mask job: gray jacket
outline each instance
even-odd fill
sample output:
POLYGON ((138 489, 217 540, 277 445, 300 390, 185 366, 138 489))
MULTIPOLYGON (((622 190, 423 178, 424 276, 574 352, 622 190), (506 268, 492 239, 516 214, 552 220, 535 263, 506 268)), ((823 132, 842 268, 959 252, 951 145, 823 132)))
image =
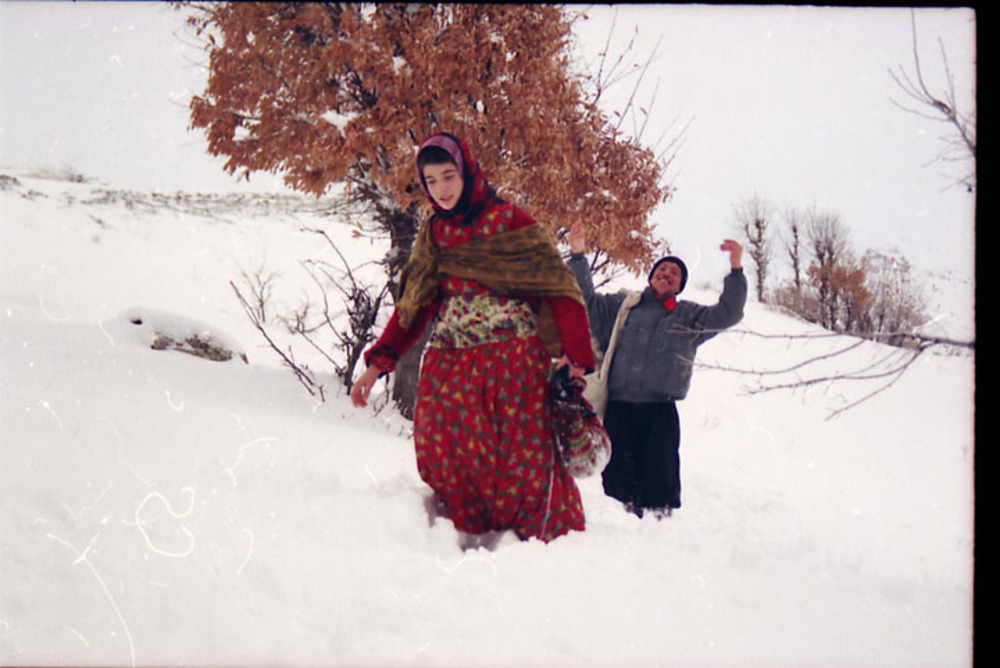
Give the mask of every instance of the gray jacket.
MULTIPOLYGON (((620 333, 608 378, 608 399, 640 403, 681 400, 688 394, 697 347, 719 332, 740 322, 747 295, 747 281, 742 269, 734 269, 724 280, 724 289, 716 305, 707 306, 679 299, 675 312, 669 314, 648 286, 644 291, 640 301, 632 309, 620 333)), ((591 330, 601 350, 606 350, 617 313, 626 296, 624 292, 612 294, 598 294, 594 290, 588 262, 583 255, 572 255, 568 263, 577 279, 586 301, 591 330)))

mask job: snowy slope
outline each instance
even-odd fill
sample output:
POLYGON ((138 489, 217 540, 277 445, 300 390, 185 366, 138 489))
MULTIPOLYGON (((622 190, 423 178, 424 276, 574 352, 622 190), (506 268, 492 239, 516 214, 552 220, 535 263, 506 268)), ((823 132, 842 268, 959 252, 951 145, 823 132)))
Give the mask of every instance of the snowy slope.
MULTIPOLYGON (((385 250, 351 238, 348 222, 322 214, 323 203, 312 200, 133 193, 6 170, 0 206, 0 664, 447 666, 961 666, 971 664, 973 500, 972 357, 927 353, 890 389, 831 420, 830 412, 870 392, 871 384, 822 384, 804 391, 749 394, 756 377, 723 370, 698 369, 690 397, 681 406, 684 507, 668 520, 636 519, 603 495, 597 478, 581 481, 589 529, 550 543, 505 541, 496 551, 460 552, 450 523, 428 524, 406 421, 387 408, 357 410, 336 390, 323 402, 311 397, 260 340, 228 286, 244 270, 265 265, 283 276, 273 299, 293 306, 307 286, 298 261, 330 254, 326 241, 301 227, 322 227, 360 262, 385 250), (148 347, 152 324, 161 330, 206 333, 245 353, 250 363, 209 361, 148 347)), ((753 302, 741 327, 704 345, 700 362, 739 369, 779 369, 851 343, 843 337, 800 340, 761 337, 817 330, 753 302)), ((868 343, 821 366, 863 365, 887 351, 868 343)), ((690 290, 692 299, 713 300, 713 293, 690 290)), ((329 389, 333 372, 316 363, 329 389)))

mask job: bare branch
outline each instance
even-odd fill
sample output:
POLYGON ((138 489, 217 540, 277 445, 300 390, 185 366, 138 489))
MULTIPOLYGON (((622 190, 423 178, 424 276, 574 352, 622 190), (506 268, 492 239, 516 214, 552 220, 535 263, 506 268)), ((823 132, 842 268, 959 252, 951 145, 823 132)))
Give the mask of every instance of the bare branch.
POLYGON ((940 95, 934 93, 925 80, 918 47, 915 14, 911 9, 911 20, 913 63, 913 75, 898 65, 898 72, 889 69, 889 75, 898 87, 910 100, 911 104, 903 104, 891 98, 890 102, 902 110, 926 119, 951 125, 951 134, 944 137, 945 149, 928 164, 935 162, 954 162, 972 160, 971 172, 957 180, 971 192, 976 189, 976 112, 966 113, 960 112, 956 94, 954 78, 942 40, 937 39, 945 74, 944 92, 940 95))
POLYGON ((258 320, 262 324, 267 323, 267 305, 273 293, 273 285, 278 275, 273 272, 265 273, 263 265, 251 275, 245 269, 241 269, 241 276, 251 291, 253 303, 247 303, 247 307, 252 308, 254 312, 254 320, 258 320))
MULTIPOLYGON (((333 323, 324 286, 311 270, 310 275, 317 284, 323 297, 323 321, 334 335, 346 356, 346 362, 342 365, 334 363, 338 375, 349 390, 353 384, 353 372, 362 355, 365 346, 374 340, 373 330, 379 309, 389 293, 389 283, 385 282, 379 292, 374 295, 371 288, 360 283, 350 264, 334 242, 324 230, 313 228, 303 228, 303 230, 321 235, 339 258, 343 267, 341 274, 334 276, 322 263, 312 262, 302 264, 309 270, 311 266, 324 275, 331 285, 335 286, 341 294, 346 309, 335 318, 346 314, 348 319, 347 327, 338 327, 333 323)), ((310 344, 317 346, 311 339, 310 344)))
MULTIPOLYGON (((756 387, 747 388, 747 393, 751 395, 802 389, 818 385, 830 385, 843 382, 860 383, 882 382, 864 396, 832 411, 827 419, 832 419, 878 395, 894 386, 919 357, 934 346, 941 346, 974 349, 974 342, 954 340, 908 333, 917 344, 909 348, 889 347, 883 353, 866 362, 857 364, 848 369, 831 373, 822 372, 803 376, 800 372, 813 369, 817 365, 840 357, 859 348, 863 344, 877 341, 876 337, 858 337, 856 341, 828 353, 815 355, 787 367, 772 369, 749 369, 698 362, 697 367, 755 377, 758 383, 756 387), (764 377, 794 375, 793 379, 786 382, 764 383, 764 377)), ((764 334, 748 330, 731 330, 726 331, 768 339, 785 339, 791 341, 803 341, 845 336, 834 332, 802 334, 764 334)))
POLYGON ((291 350, 287 353, 281 349, 271 337, 264 326, 263 322, 257 316, 257 312, 240 291, 236 284, 230 280, 230 284, 249 319, 275 352, 279 355, 283 364, 291 370, 299 381, 311 396, 319 396, 321 400, 325 400, 325 394, 323 386, 317 383, 310 372, 296 363, 291 350))

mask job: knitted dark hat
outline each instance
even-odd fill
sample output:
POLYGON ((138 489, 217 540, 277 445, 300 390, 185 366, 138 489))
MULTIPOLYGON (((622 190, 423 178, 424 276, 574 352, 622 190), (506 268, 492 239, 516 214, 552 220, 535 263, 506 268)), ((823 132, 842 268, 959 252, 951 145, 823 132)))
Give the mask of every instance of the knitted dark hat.
POLYGON ((648 282, 651 281, 652 277, 658 266, 665 262, 672 262, 680 267, 682 276, 678 294, 683 291, 686 285, 688 277, 688 270, 684 262, 679 258, 675 256, 667 256, 657 261, 650 270, 648 278, 648 282))

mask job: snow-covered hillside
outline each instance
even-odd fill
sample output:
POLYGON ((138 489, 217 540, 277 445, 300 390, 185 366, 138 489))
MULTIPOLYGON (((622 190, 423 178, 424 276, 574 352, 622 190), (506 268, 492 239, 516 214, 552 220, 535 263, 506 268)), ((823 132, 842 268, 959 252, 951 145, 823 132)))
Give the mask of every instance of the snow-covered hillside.
MULTIPOLYGON (((603 495, 598 477, 580 481, 589 528, 551 543, 505 541, 494 551, 461 552, 449 522, 428 523, 406 421, 387 408, 358 410, 337 390, 319 402, 284 369, 247 319, 229 283, 264 266, 280 277, 272 300, 293 309, 310 286, 299 261, 331 254, 326 239, 302 228, 320 227, 359 263, 386 250, 361 237, 324 202, 305 198, 126 193, 104 186, 5 171, 0 199, 0 663, 24 665, 638 666, 725 667, 959 667, 971 664, 973 505, 973 358, 967 354, 926 353, 890 388, 831 420, 829 414, 872 391, 872 383, 819 384, 807 390, 748 394, 757 376, 700 368, 681 411, 684 507, 667 520, 636 519, 603 495), (155 332, 203 335, 247 356, 220 363, 150 346, 155 332)), ((705 345, 698 360, 719 367, 776 371, 851 344, 846 338, 785 339, 777 335, 817 332, 812 327, 752 302, 742 325, 705 345)), ((820 373, 865 366, 891 350, 866 344, 821 363, 820 373)), ((310 361, 331 389, 332 369, 310 361)), ((708 301, 715 295, 691 289, 689 298, 708 301)))

